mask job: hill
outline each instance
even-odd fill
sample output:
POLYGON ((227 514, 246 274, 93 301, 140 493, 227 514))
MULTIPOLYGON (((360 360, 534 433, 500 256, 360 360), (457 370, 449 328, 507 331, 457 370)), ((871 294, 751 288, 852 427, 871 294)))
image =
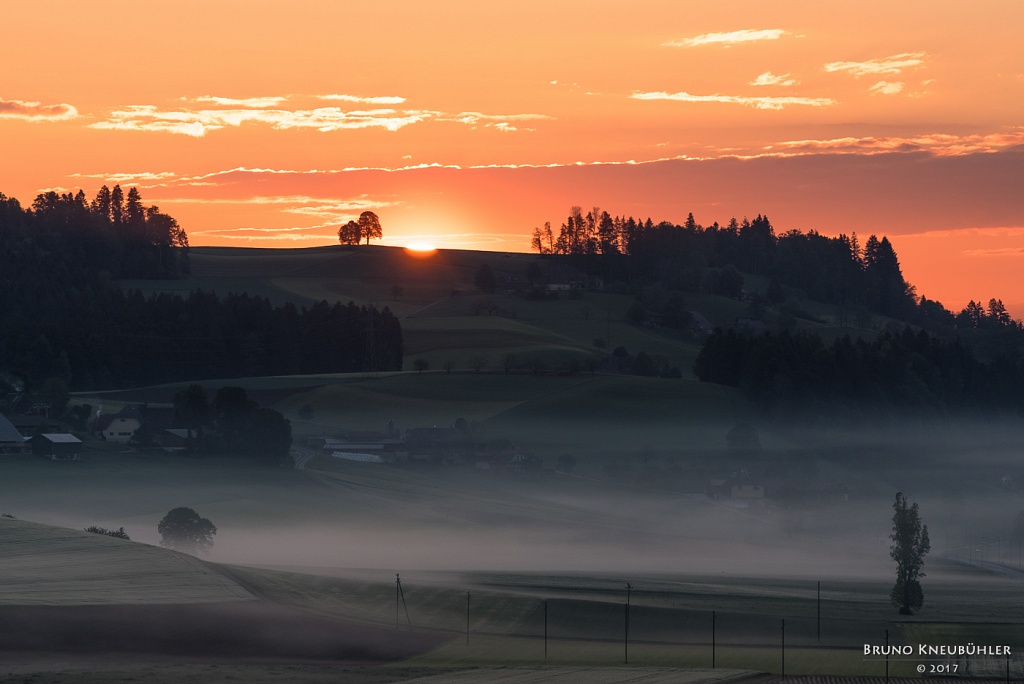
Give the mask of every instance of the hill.
POLYGON ((59 605, 213 603, 253 600, 253 596, 239 585, 191 556, 160 548, 90 533, 2 517, 0 521, 0 545, 4 580, 0 585, 0 605, 59 605))
MULTIPOLYGON (((418 358, 431 370, 502 372, 512 370, 552 372, 587 369, 621 346, 631 359, 642 351, 664 367, 677 369, 687 377, 703 341, 699 327, 676 331, 663 325, 657 317, 642 321, 629 317, 638 297, 618 291, 584 287, 560 290, 565 269, 547 255, 450 250, 441 250, 425 255, 398 248, 375 246, 348 249, 334 246, 294 250, 272 249, 191 248, 192 275, 177 281, 122 281, 123 287, 148 293, 210 290, 223 296, 240 292, 262 295, 277 304, 310 305, 317 300, 388 308, 401 322, 405 354, 404 370, 412 370, 418 358), (483 292, 475 283, 475 275, 486 265, 494 274, 494 292, 483 292)), ((847 334, 872 337, 889 319, 869 316, 864 328, 853 327, 835 306, 804 300, 796 310, 793 328, 811 330, 828 340, 847 334)), ((749 304, 728 296, 692 293, 686 296, 685 306, 709 326, 731 326, 751 316, 749 304)), ((666 293, 649 288, 638 296, 642 305, 653 310, 661 306, 666 293)), ((751 294, 764 293, 769 280, 749 275, 748 289, 751 294)), ((779 324, 780 311, 769 306, 761 313, 769 327, 779 324)))

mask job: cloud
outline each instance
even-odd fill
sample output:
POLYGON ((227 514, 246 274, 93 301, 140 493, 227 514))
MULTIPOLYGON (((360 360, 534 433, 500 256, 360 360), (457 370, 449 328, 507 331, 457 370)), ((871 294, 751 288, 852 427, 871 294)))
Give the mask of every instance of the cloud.
POLYGON ((452 121, 474 126, 483 122, 487 125, 492 125, 492 123, 504 123, 507 125, 509 121, 526 121, 552 119, 553 117, 541 114, 490 115, 483 114, 478 112, 462 112, 457 114, 449 115, 442 114, 438 116, 438 121, 452 121))
POLYGON ((673 47, 695 47, 707 45, 721 45, 728 47, 734 44, 757 41, 776 40, 786 35, 791 35, 788 31, 777 29, 743 29, 730 32, 708 33, 676 41, 663 42, 662 46, 673 47))
POLYGON ((383 96, 363 97, 344 94, 329 94, 327 95, 317 95, 319 99, 331 101, 341 101, 357 103, 385 105, 386 104, 401 104, 406 101, 406 97, 396 96, 383 96))
POLYGON ((215 198, 211 199, 193 198, 160 198, 161 204, 241 205, 278 206, 281 212, 315 217, 329 224, 354 218, 365 210, 378 210, 382 207, 399 206, 402 202, 373 200, 365 196, 354 198, 320 198, 301 195, 285 195, 281 196, 254 196, 246 198, 215 198))
POLYGON ((109 183, 122 184, 136 184, 146 182, 161 181, 175 179, 178 175, 173 172, 117 172, 113 173, 94 173, 90 174, 78 173, 67 174, 70 178, 78 178, 99 179, 109 183))
POLYGON ((756 86, 770 86, 775 85, 788 87, 800 84, 796 79, 789 78, 791 74, 776 75, 769 72, 764 72, 757 77, 747 85, 756 86))
POLYGON ((867 75, 893 75, 902 73, 906 69, 918 67, 923 65, 928 56, 926 53, 918 52, 914 53, 904 53, 884 58, 859 62, 833 62, 825 64, 823 68, 827 72, 848 72, 858 78, 867 75))
POLYGON ((671 93, 663 92, 635 92, 631 95, 631 99, 648 100, 665 100, 685 102, 718 103, 739 104, 765 110, 780 110, 788 106, 799 106, 826 107, 836 105, 837 101, 830 98, 780 97, 756 97, 721 95, 717 94, 709 95, 693 95, 686 92, 671 93))
POLYGON ((288 99, 286 96, 257 97, 244 99, 238 99, 210 96, 204 96, 193 99, 192 102, 209 102, 217 105, 224 106, 242 107, 251 108, 264 108, 273 107, 279 105, 288 99))
POLYGON ((890 95, 897 94, 903 91, 905 84, 902 82, 895 82, 879 81, 870 87, 868 90, 874 94, 890 95))
MULTIPOLYGON (((151 105, 134 105, 109 113, 106 120, 91 124, 91 128, 114 130, 167 132, 195 137, 203 137, 212 131, 249 124, 263 124, 278 130, 301 129, 314 129, 321 132, 374 128, 396 131, 407 126, 428 121, 456 122, 474 126, 478 124, 505 124, 495 127, 505 131, 518 130, 508 122, 547 119, 553 118, 540 114, 491 115, 474 112, 451 114, 429 110, 379 108, 360 110, 346 110, 339 107, 322 107, 311 109, 268 108, 270 103, 279 98, 256 98, 250 101, 238 101, 207 96, 196 100, 232 105, 228 108, 163 110, 151 105), (254 106, 233 106, 237 102, 252 102, 254 106)), ((353 100, 355 96, 335 95, 322 97, 353 100)), ((404 99, 400 98, 358 98, 362 101, 404 99)))
POLYGON ((907 137, 847 137, 828 139, 787 141, 769 147, 773 151, 781 149, 790 154, 854 154, 867 155, 900 152, 925 152, 942 157, 994 152, 1024 145, 1024 128, 1018 128, 1004 133, 960 135, 938 133, 907 137))
POLYGON ((994 248, 986 249, 982 248, 963 250, 960 253, 966 256, 977 257, 1000 256, 1019 256, 1024 254, 1024 247, 1006 247, 1004 248, 994 248))
POLYGON ((168 132, 203 138, 208 132, 230 127, 238 127, 247 123, 262 123, 278 130, 309 128, 324 132, 346 129, 384 128, 393 131, 433 117, 434 112, 398 111, 391 109, 345 111, 336 107, 292 111, 279 109, 235 109, 162 111, 151 105, 130 107, 112 112, 106 121, 90 124, 91 128, 119 130, 168 132))
MULTIPOLYGON (((327 233, 307 232, 328 229, 332 226, 300 227, 291 227, 259 228, 250 227, 228 228, 203 231, 191 231, 189 235, 194 238, 198 236, 205 236, 219 240, 225 240, 243 242, 265 242, 269 241, 278 242, 286 240, 293 242, 310 242, 320 244, 325 242, 336 243, 338 239, 336 229, 327 233)), ((203 242, 213 242, 208 239, 203 242)))
POLYGON ((38 102, 15 100, 5 100, 0 97, 0 118, 11 119, 18 119, 30 121, 59 121, 73 119, 78 117, 78 111, 74 106, 67 104, 44 105, 38 102))

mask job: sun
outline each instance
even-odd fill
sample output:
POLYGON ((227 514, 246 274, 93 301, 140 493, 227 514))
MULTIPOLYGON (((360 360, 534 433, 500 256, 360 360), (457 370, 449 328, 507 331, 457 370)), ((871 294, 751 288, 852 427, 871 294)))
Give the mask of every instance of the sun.
POLYGON ((407 252, 415 256, 427 256, 435 252, 437 248, 431 243, 423 241, 414 241, 407 244, 405 248, 407 252))

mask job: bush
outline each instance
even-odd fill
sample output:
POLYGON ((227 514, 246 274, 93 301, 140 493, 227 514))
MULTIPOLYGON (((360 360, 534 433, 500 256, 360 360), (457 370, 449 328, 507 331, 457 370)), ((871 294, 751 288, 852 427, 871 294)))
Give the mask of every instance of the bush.
POLYGON ((130 537, 125 532, 123 527, 121 527, 117 530, 111 530, 106 528, 94 526, 86 527, 85 531, 90 533, 104 535, 125 540, 130 541, 130 537))

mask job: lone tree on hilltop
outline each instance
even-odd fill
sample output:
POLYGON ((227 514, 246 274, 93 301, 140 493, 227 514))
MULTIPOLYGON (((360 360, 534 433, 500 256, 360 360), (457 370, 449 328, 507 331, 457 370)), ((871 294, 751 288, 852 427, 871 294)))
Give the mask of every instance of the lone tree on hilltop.
POLYGON ((369 211, 365 211, 360 214, 357 222, 360 229, 361 236, 365 238, 367 246, 371 238, 378 239, 382 239, 382 228, 378 216, 373 212, 369 211))
POLYGON ((918 578, 926 576, 921 570, 925 556, 930 549, 927 526, 922 524, 917 503, 909 505, 905 496, 901 492, 896 494, 894 505, 893 530, 891 537, 890 556, 897 564, 897 580, 889 595, 893 605, 899 607, 900 615, 912 615, 914 610, 920 609, 923 603, 923 593, 918 578))
POLYGON ((167 547, 182 551, 191 552, 197 551, 206 552, 213 546, 213 538, 218 531, 210 520, 200 517, 196 511, 187 507, 179 507, 169 511, 157 525, 157 529, 161 536, 161 545, 167 547))

